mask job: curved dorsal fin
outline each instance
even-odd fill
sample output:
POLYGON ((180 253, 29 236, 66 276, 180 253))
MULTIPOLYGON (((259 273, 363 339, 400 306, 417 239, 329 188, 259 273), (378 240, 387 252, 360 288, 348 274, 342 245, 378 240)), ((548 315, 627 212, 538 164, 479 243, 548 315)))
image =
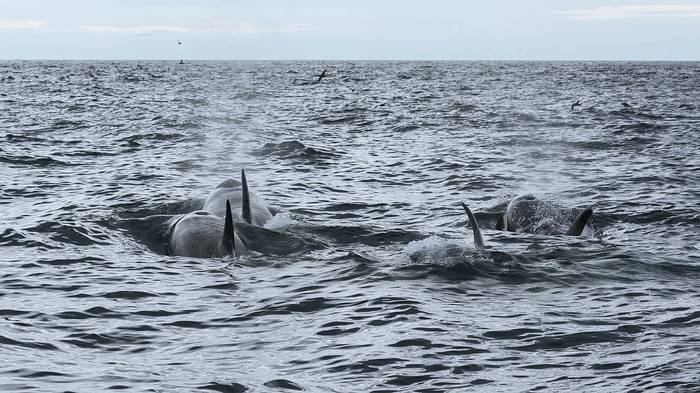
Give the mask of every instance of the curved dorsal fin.
POLYGON ((229 200, 226 200, 226 208, 224 229, 223 236, 221 242, 223 249, 226 253, 226 255, 235 255, 235 235, 233 221, 230 204, 229 200))
POLYGON ((484 249, 484 245, 482 236, 477 222, 475 217, 466 204, 462 202, 461 204, 468 216, 470 224, 474 237, 474 244, 476 248, 483 251, 484 249))
POLYGON ((252 215, 250 201, 250 196, 247 182, 244 169, 241 170, 242 196, 242 215, 247 224, 252 225, 252 215))
POLYGON ((580 236, 584 229, 588 221, 592 215, 593 211, 591 207, 588 207, 582 211, 576 218, 574 222, 571 226, 566 235, 576 236, 580 236))

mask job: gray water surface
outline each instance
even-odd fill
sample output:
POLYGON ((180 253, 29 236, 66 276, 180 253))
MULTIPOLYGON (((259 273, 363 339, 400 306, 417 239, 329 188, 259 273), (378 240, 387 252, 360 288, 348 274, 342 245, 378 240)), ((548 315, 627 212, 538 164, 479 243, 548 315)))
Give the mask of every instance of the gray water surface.
POLYGON ((700 63, 379 62, 107 62, 0 62, 0 391, 102 391, 122 389, 159 392, 220 391, 368 391, 698 391, 700 343, 700 63), (254 253, 239 259, 196 259, 164 255, 163 220, 198 209, 211 188, 228 177, 236 178, 244 167, 252 189, 269 202, 277 214, 267 226, 295 244, 285 253, 254 253), (494 228, 510 197, 530 193, 576 211, 592 206, 595 237, 582 238, 505 233, 494 228), (483 229, 487 253, 475 253, 461 201, 470 205, 483 229), (308 84, 325 68, 329 71, 320 84, 308 84))

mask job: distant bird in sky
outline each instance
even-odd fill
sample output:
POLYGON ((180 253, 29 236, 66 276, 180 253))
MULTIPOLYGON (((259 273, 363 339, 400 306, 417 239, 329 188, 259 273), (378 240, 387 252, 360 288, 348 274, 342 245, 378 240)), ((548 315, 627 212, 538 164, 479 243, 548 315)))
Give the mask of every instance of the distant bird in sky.
POLYGON ((580 106, 581 106, 580 100, 577 100, 576 102, 571 105, 571 110, 573 111, 575 107, 580 106))
POLYGON ((177 40, 178 45, 181 45, 183 43, 179 40, 177 40))

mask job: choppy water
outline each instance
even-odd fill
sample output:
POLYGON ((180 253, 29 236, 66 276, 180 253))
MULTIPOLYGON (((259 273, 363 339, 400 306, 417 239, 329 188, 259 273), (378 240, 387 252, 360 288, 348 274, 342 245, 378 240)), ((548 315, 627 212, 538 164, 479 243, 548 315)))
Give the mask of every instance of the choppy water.
POLYGON ((4 62, 0 68, 0 391, 93 391, 127 388, 136 391, 365 391, 700 391, 700 159, 700 63, 312 63, 4 62), (195 210, 212 187, 225 178, 235 176, 245 166, 252 189, 264 197, 278 213, 268 227, 300 242, 286 256, 254 253, 238 260, 180 258, 163 255, 161 217, 195 210), (574 209, 593 206, 595 239, 502 233, 493 228, 510 197, 528 192, 574 209), (475 254, 460 200, 470 204, 482 226, 488 253, 475 254), (326 67, 329 75, 319 84, 304 84, 326 67))

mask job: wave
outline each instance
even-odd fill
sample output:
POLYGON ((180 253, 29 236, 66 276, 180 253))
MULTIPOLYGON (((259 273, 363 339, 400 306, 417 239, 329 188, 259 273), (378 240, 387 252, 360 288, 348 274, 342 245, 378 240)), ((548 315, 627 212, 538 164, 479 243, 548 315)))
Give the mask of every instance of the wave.
POLYGON ((268 143, 258 150, 253 151, 254 155, 266 157, 273 157, 285 159, 327 160, 336 159, 342 156, 341 154, 329 148, 320 148, 308 147, 301 142, 296 140, 291 141, 286 141, 278 143, 268 143))
POLYGON ((99 231, 77 222, 49 220, 37 225, 26 229, 27 232, 41 233, 47 235, 50 240, 61 243, 81 246, 100 245, 111 244, 111 239, 109 235, 103 231, 99 231))
POLYGON ((30 247, 33 248, 58 249, 59 247, 48 243, 37 240, 25 232, 23 231, 10 228, 6 228, 0 235, 0 245, 5 246, 30 247))
POLYGON ((59 167, 76 166, 80 164, 76 163, 65 161, 49 156, 12 155, 0 154, 0 162, 10 164, 21 166, 29 166, 41 168, 59 167))

